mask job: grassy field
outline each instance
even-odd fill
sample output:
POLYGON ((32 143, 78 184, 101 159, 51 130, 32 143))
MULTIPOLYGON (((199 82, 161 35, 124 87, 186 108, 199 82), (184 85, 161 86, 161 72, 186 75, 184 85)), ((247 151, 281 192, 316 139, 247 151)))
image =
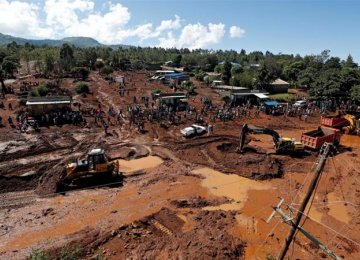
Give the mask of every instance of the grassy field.
POLYGON ((270 98, 278 101, 290 101, 294 99, 295 99, 295 95, 294 95, 290 93, 278 93, 280 94, 275 94, 269 95, 270 98))

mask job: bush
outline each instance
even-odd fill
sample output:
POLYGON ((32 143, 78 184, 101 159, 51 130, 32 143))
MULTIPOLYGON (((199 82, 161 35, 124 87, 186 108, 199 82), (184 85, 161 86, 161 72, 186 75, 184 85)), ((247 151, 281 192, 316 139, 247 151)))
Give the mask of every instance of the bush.
POLYGON ((103 75, 108 75, 112 73, 114 72, 112 71, 114 71, 112 67, 108 66, 104 66, 106 67, 101 68, 100 73, 103 75))
POLYGON ((89 88, 87 84, 83 82, 78 82, 75 86, 75 90, 78 94, 85 93, 89 93, 89 88))
POLYGON ((103 61, 99 61, 99 60, 95 62, 95 67, 99 69, 103 68, 104 66, 104 65, 103 61))
POLYGON ((76 67, 72 69, 72 73, 75 78, 79 78, 83 80, 86 80, 90 72, 87 68, 83 67, 76 67))
POLYGON ((80 259, 81 251, 82 250, 78 247, 74 248, 73 249, 68 247, 64 247, 61 251, 61 254, 60 259, 63 260, 75 260, 80 259))
POLYGON ((29 97, 38 97, 39 95, 40 94, 36 91, 31 91, 29 95, 31 96, 29 97))
POLYGON ((27 101, 27 99, 25 98, 21 98, 19 102, 19 103, 21 106, 25 106, 27 101))
POLYGON ((154 89, 152 92, 152 94, 160 94, 162 92, 161 89, 154 89))
POLYGON ((46 260, 50 259, 49 255, 45 252, 39 251, 34 251, 36 252, 32 252, 29 257, 28 259, 33 260, 46 260))
POLYGON ((48 94, 49 90, 47 84, 43 83, 39 85, 37 89, 38 94, 41 96, 46 96, 48 94))

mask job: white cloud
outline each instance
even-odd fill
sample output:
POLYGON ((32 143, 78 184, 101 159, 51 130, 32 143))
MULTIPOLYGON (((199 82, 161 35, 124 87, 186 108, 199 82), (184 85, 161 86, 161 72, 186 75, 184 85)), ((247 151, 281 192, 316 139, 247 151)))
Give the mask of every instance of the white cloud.
POLYGON ((20 36, 37 37, 49 37, 51 34, 51 29, 41 26, 40 21, 38 14, 39 9, 38 5, 24 2, 20 1, 14 1, 0 0, 0 30, 2 33, 20 36))
POLYGON ((230 38, 239 38, 244 37, 245 33, 245 30, 243 28, 236 26, 231 26, 229 32, 230 38))
POLYGON ((156 33, 160 34, 161 33, 164 31, 168 30, 177 29, 181 28, 181 20, 179 16, 177 15, 175 15, 175 19, 173 20, 165 20, 161 21, 160 25, 156 28, 156 33))
POLYGON ((160 37, 159 40, 159 47, 168 48, 170 48, 178 46, 177 41, 178 40, 174 37, 172 31, 168 32, 166 37, 160 37))
POLYGON ((171 32, 165 37, 160 38, 159 41, 160 41, 159 46, 167 48, 172 47, 183 48, 185 47, 190 49, 205 48, 213 44, 219 43, 223 38, 225 34, 225 25, 221 23, 216 24, 210 23, 207 26, 200 23, 195 24, 189 24, 184 26, 178 39, 175 38, 171 32))
MULTIPOLYGON (((98 10, 95 7, 95 0, 44 0, 44 2, 35 4, 26 2, 25 0, 0 0, 0 32, 16 36, 35 38, 61 38, 71 36, 82 36, 93 37, 102 43, 111 44, 121 43, 130 38, 133 45, 141 43, 145 40, 154 39, 159 41, 159 46, 168 48, 172 47, 176 47, 180 48, 185 47, 192 49, 197 48, 205 48, 218 43, 222 40, 225 34, 225 25, 221 23, 216 24, 210 23, 206 25, 199 23, 183 25, 184 20, 177 15, 170 19, 163 20, 158 24, 154 24, 150 22, 132 26, 128 26, 131 19, 131 14, 127 7, 119 3, 104 2, 98 10), (40 16, 43 11, 44 16, 40 16)), ((237 38, 244 30, 233 25, 230 29, 230 35, 236 35, 237 38)))

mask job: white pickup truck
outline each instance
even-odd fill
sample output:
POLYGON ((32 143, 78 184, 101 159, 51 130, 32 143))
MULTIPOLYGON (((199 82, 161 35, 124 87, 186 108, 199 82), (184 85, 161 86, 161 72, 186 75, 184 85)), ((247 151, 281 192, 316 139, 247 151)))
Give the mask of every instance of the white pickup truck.
POLYGON ((189 127, 184 128, 180 130, 181 134, 185 137, 195 136, 196 135, 200 135, 206 132, 207 131, 205 127, 198 125, 194 124, 189 127))

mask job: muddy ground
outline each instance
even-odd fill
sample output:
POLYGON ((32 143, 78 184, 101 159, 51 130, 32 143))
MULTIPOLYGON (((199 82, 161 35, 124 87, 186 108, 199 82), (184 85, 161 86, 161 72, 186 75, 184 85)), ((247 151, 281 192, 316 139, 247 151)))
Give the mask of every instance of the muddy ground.
MULTIPOLYGON (((237 153, 239 130, 244 123, 269 126, 283 135, 299 139, 302 132, 317 127, 320 115, 316 114, 305 123, 297 118, 276 117, 260 114, 259 118, 241 118, 228 122, 214 122, 214 135, 183 139, 178 131, 183 127, 189 125, 191 120, 165 130, 157 123, 145 123, 145 133, 140 133, 126 122, 119 126, 114 119, 110 126, 110 135, 105 136, 103 129, 87 115, 88 127, 69 126, 42 128, 40 133, 22 134, 6 125, 0 132, 0 259, 25 259, 36 251, 44 251, 53 256, 59 255, 64 248, 80 248, 81 257, 87 259, 102 255, 106 259, 142 258, 227 259, 263 259, 267 256, 278 256, 289 227, 276 216, 269 224, 264 221, 272 211, 271 205, 277 205, 279 195, 286 199, 283 208, 288 214, 294 214, 286 208, 288 204, 298 207, 309 183, 317 152, 311 151, 302 156, 275 155, 271 136, 249 136, 244 154, 237 153), (84 158, 89 150, 96 147, 103 147, 111 160, 120 160, 124 174, 123 182, 114 185, 98 180, 93 180, 61 193, 57 193, 57 184, 64 172, 64 166, 71 161, 84 158)), ((337 254, 346 259, 360 259, 360 232, 359 148, 359 138, 345 137, 338 154, 328 161, 312 202, 304 227, 327 245, 337 254)), ((101 105, 106 112, 111 105, 117 111, 126 110, 126 106, 133 102, 133 97, 148 96, 155 87, 171 93, 168 86, 155 82, 148 82, 148 72, 124 73, 129 91, 124 97, 119 97, 117 84, 110 84, 97 73, 91 73, 88 81, 93 95, 81 96, 76 94, 73 99, 85 109, 101 105)), ((288 256, 292 259, 324 259, 324 253, 298 233, 288 256)), ((189 99, 190 104, 200 108, 200 96, 210 97, 217 106, 222 104, 219 95, 202 83, 196 82, 198 95, 189 99)), ((14 111, 0 110, 2 118, 15 114, 18 108, 15 95, 8 95, 7 99, 13 103, 14 111)), ((74 79, 64 79, 60 86, 74 92, 74 79)), ((37 82, 43 79, 29 79, 37 82)))

